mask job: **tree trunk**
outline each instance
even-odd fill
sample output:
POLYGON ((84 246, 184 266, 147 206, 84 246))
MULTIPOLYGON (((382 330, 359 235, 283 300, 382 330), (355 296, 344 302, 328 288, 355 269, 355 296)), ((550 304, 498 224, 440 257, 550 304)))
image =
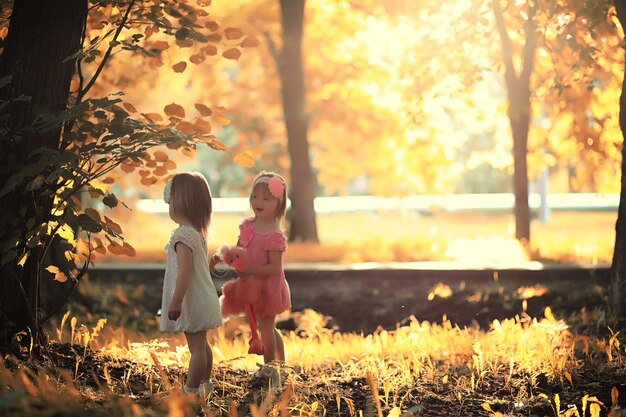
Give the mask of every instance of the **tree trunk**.
MULTIPOLYGON (((626 140, 622 142, 621 182, 620 197, 616 227, 616 234, 614 251, 610 275, 610 297, 611 309, 616 318, 622 320, 626 315, 626 140)), ((626 79, 623 79, 620 101, 619 123, 622 133, 623 138, 626 138, 626 79)), ((626 28, 626 0, 614 0, 618 18, 621 24, 622 28, 626 28)))
MULTIPOLYGON (((28 95, 29 100, 13 103, 9 108, 8 133, 3 139, 3 166, 20 166, 33 162, 31 152, 43 148, 58 149, 61 131, 61 126, 42 132, 31 131, 34 122, 41 114, 56 113, 66 109, 76 59, 68 59, 80 49, 87 13, 87 0, 15 0, 12 12, 4 50, 0 58, 0 77, 11 75, 11 84, 0 90, 0 99, 9 100, 28 95)), ((0 344, 7 345, 14 333, 25 330, 31 333, 36 343, 39 333, 39 298, 40 268, 43 255, 40 245, 33 248, 23 268, 17 265, 17 261, 2 265, 0 280, 0 344)), ((52 201, 35 191, 16 190, 0 199, 0 228, 4 241, 6 232, 14 229, 8 224, 11 220, 19 218, 19 211, 25 211, 21 224, 20 237, 27 234, 26 221, 32 218, 39 225, 49 218, 52 201)), ((5 168, 0 176, 3 188, 12 173, 5 168)))
POLYGON ((529 125, 530 92, 527 90, 520 93, 520 99, 524 99, 528 106, 521 105, 515 106, 510 104, 509 115, 513 139, 514 175, 513 179, 515 200, 514 210, 515 224, 515 236, 518 241, 530 243, 530 210, 529 206, 527 154, 527 149, 529 125))
POLYGON ((305 96, 304 73, 301 46, 303 33, 305 0, 280 0, 283 32, 283 45, 280 59, 279 70, 282 86, 281 93, 288 143, 288 147, 291 163, 291 188, 290 192, 291 208, 289 215, 290 224, 289 233, 289 240, 318 241, 316 218, 314 208, 314 200, 316 193, 316 181, 311 166, 307 134, 308 122, 305 107, 305 96))
POLYGON ((525 42, 522 52, 522 69, 518 75, 513 62, 513 50, 498 0, 493 0, 493 5, 497 28, 501 39, 503 59, 505 66, 505 75, 509 104, 508 112, 513 138, 514 176, 513 180, 515 200, 514 212, 516 227, 516 239, 528 245, 530 241, 530 212, 528 198, 528 182, 527 149, 529 129, 531 117, 530 112, 531 106, 530 99, 530 79, 534 68, 536 37, 536 24, 534 20, 537 6, 534 2, 529 5, 528 16, 524 26, 525 42))

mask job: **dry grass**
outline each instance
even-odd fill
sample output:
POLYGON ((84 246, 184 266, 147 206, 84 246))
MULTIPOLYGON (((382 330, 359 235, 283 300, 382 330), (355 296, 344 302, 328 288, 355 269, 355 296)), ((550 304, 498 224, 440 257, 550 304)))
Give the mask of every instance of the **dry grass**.
MULTIPOLYGON (((131 416, 294 416, 345 417, 483 416, 498 417, 529 416, 624 416, 626 392, 626 354, 620 333, 607 328, 607 316, 602 310, 585 310, 566 319, 555 317, 547 307, 542 317, 531 317, 522 312, 514 317, 493 321, 489 327, 459 327, 444 317, 438 324, 412 318, 394 330, 380 330, 368 335, 336 332, 326 327, 327 318, 310 310, 293 314, 297 329, 283 333, 289 363, 281 369, 282 380, 254 382, 247 373, 256 369, 258 357, 246 354, 249 334, 246 323, 232 321, 209 335, 215 357, 214 378, 216 390, 206 401, 180 393, 189 353, 183 336, 159 334, 151 312, 141 309, 144 288, 125 292, 118 288, 80 286, 84 296, 98 301, 74 309, 48 329, 53 341, 48 352, 35 354, 29 362, 6 357, 0 363, 0 414, 40 416, 118 415, 131 416), (108 323, 97 315, 106 311, 108 323)), ((350 215, 319 216, 319 229, 324 245, 292 244, 287 256, 289 261, 331 261, 336 262, 462 258, 490 260, 526 258, 526 254, 510 237, 510 216, 477 216, 442 214, 430 217, 408 217, 359 213, 350 215)), ((586 262, 606 262, 610 260, 614 215, 606 213, 558 213, 547 226, 533 224, 535 256, 586 262)), ((167 220, 148 228, 144 219, 125 225, 126 233, 138 248, 138 260, 162 261, 162 247, 174 225, 167 220)), ((215 216, 213 242, 225 243, 235 241, 238 216, 215 216)), ((537 286, 518 289, 532 294, 546 290, 537 286)))
MULTIPOLYGON (((548 260, 594 264, 611 262, 615 232, 616 213, 611 212, 554 212, 548 225, 534 220, 531 227, 531 246, 529 254, 514 238, 514 218, 507 214, 460 214, 440 213, 429 216, 421 216, 409 213, 393 212, 370 213, 357 212, 348 214, 318 215, 318 230, 321 244, 301 243, 292 243, 286 255, 286 262, 335 262, 339 263, 444 260, 499 261, 548 260)), ((137 256, 129 261, 138 262, 163 262, 165 258, 163 248, 175 226, 166 216, 135 212, 132 218, 122 221, 121 225, 130 244, 137 248, 137 256)), ((212 223, 211 250, 222 244, 231 244, 236 241, 241 215, 215 214, 212 223)), ((129 258, 108 256, 99 260, 109 262, 128 262, 129 258)))
MULTIPOLYGON (((32 415, 80 415, 82 410, 96 416, 117 413, 125 415, 202 415, 233 416, 239 414, 278 416, 429 416, 600 415, 617 406, 620 383, 626 382, 622 371, 626 357, 616 334, 590 337, 576 334, 565 322, 554 317, 548 307, 543 318, 532 318, 525 315, 492 323, 489 329, 460 328, 445 320, 439 325, 414 319, 393 331, 380 331, 368 336, 337 333, 324 328, 325 318, 310 310, 298 317, 299 329, 284 335, 290 363, 299 367, 283 367, 283 380, 270 381, 269 385, 251 383, 246 371, 255 370, 255 357, 246 354, 247 332, 232 336, 225 326, 211 335, 216 365, 214 376, 216 391, 206 402, 179 393, 184 373, 180 366, 188 361, 189 353, 182 337, 152 339, 147 335, 129 334, 123 329, 102 328, 102 320, 95 327, 81 326, 80 320, 67 316, 55 331, 59 342, 73 341, 74 345, 52 345, 58 366, 17 362, 9 358, 0 364, 0 410, 10 414, 21 413, 32 415), (549 411, 569 406, 570 414, 549 411), (604 406, 593 391, 603 390, 604 406), (590 375, 596 378, 593 385, 588 385, 590 375)), ((592 323, 600 317, 587 315, 585 321, 592 323)), ((616 408, 611 416, 623 415, 616 408)))

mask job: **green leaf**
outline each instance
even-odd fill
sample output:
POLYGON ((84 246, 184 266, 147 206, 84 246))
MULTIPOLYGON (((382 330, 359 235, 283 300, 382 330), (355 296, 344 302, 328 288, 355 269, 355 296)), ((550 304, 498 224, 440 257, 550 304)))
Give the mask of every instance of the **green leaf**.
POLYGON ((118 205, 118 201, 117 197, 113 194, 109 194, 103 198, 102 201, 105 205, 111 208, 112 208, 118 205))
POLYGON ((26 190, 29 191, 34 191, 40 188, 43 184, 45 179, 43 175, 38 175, 26 185, 26 190))
POLYGON ((1 264, 4 265, 14 260, 17 256, 17 252, 14 250, 9 250, 4 253, 0 261, 1 264))
POLYGON ((4 87, 12 82, 12 75, 8 75, 1 78, 0 79, 0 89, 4 87))
POLYGON ((181 27, 180 29, 176 31, 175 35, 176 39, 181 40, 185 40, 190 34, 190 30, 185 27, 181 27))
POLYGON ((101 224, 95 222, 92 218, 85 214, 80 214, 77 219, 77 226, 88 232, 96 233, 101 232, 102 228, 101 224))

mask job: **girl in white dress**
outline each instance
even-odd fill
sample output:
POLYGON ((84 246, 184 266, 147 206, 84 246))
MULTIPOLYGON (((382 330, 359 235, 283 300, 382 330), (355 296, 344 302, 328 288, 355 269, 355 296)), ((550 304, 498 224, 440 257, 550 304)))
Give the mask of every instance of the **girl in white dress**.
POLYGON ((204 397, 212 391, 213 386, 210 380, 213 362, 212 350, 207 341, 207 330, 219 327, 222 323, 217 293, 210 273, 208 259, 207 234, 212 212, 212 200, 209 186, 205 178, 199 173, 181 173, 176 175, 167 183, 164 193, 164 201, 169 204, 169 217, 180 226, 174 230, 166 248, 167 256, 162 298, 160 330, 164 332, 184 332, 191 356, 184 391, 190 393, 197 393, 204 397))

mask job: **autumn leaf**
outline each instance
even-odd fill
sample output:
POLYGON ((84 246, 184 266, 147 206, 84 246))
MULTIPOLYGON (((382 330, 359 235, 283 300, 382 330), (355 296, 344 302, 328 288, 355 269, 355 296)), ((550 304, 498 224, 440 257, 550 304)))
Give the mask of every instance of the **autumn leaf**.
POLYGON ((122 163, 120 166, 121 170, 127 173, 130 173, 134 171, 135 170, 135 166, 131 164, 126 163, 122 163))
POLYGON ((122 104, 126 110, 131 113, 137 113, 137 112, 136 108, 130 103, 126 102, 122 104))
POLYGON ((164 109, 165 114, 169 116, 173 116, 183 118, 185 117, 185 112, 183 107, 177 104, 173 103, 166 105, 164 109))
POLYGON ((123 247, 115 242, 111 242, 108 246, 107 249, 109 252, 115 255, 123 255, 124 253, 123 247))
POLYGON ((131 245, 126 242, 124 242, 123 246, 124 252, 127 256, 132 257, 136 256, 136 251, 131 245))
POLYGON ((206 55, 213 56, 217 55, 218 51, 217 47, 214 46, 209 44, 202 48, 202 50, 206 55))
POLYGON ((244 151, 234 156, 234 162, 241 166, 245 167, 246 168, 251 168, 256 163, 257 157, 250 152, 248 151, 244 151))
POLYGON ((164 162, 169 159, 168 155, 165 152, 158 150, 154 152, 154 159, 158 162, 164 162))
POLYGON ((217 22, 213 21, 209 21, 204 24, 204 25, 206 28, 214 32, 215 30, 216 32, 219 28, 219 24, 217 22))
POLYGON ((156 113, 142 113, 143 116, 147 119, 152 122, 159 122, 163 120, 163 118, 160 114, 156 113))
POLYGON ((213 135, 201 135, 198 139, 204 142, 208 144, 207 145, 216 150, 223 151, 227 150, 226 146, 213 135))
POLYGON ((45 268, 45 270, 53 274, 60 272, 60 270, 57 266, 51 265, 49 265, 49 266, 45 268))
POLYGON ((96 210, 92 208, 86 208, 84 211, 84 213, 96 222, 101 222, 100 215, 97 210, 96 210))
POLYGON ((219 125, 226 126, 230 125, 230 123, 231 123, 229 119, 221 114, 216 113, 212 116, 212 120, 219 124, 219 125))
POLYGON ((198 64, 202 63, 205 59, 205 56, 202 54, 193 54, 195 55, 190 56, 189 60, 194 64, 198 64))
POLYGON ((108 227, 116 233, 118 234, 122 234, 123 233, 121 227, 116 223, 112 220, 106 216, 104 216, 105 218, 106 226, 108 227))
POLYGON ((157 181, 157 179, 153 177, 145 177, 141 179, 140 182, 142 185, 149 186, 155 184, 157 181))
POLYGON ((74 232, 72 228, 67 224, 63 224, 57 231, 57 235, 68 242, 69 244, 73 245, 77 244, 76 243, 74 232))
POLYGON ((169 44, 167 42, 163 41, 156 41, 152 46, 153 49, 156 49, 161 51, 165 50, 169 48, 169 44))
POLYGON ((172 66, 172 68, 176 73, 180 73, 184 72, 187 66, 187 63, 183 61, 180 62, 172 66))
POLYGON ((211 124, 203 119, 197 119, 194 124, 194 127, 196 131, 200 133, 207 134, 211 133, 212 129, 212 128, 211 124))
POLYGON ((201 103, 195 103, 195 107, 202 116, 210 116, 213 114, 212 113, 211 109, 207 106, 201 103))
POLYGON ((248 36, 241 42, 240 46, 244 48, 255 47, 259 46, 260 42, 254 37, 250 36, 248 36))
POLYGON ((239 60, 237 59, 241 56, 241 52, 236 48, 230 48, 222 53, 222 56, 228 59, 235 60, 239 60))
POLYGON ((58 281, 58 282, 62 283, 66 282, 68 278, 67 277, 65 273, 59 271, 59 272, 56 273, 54 277, 54 281, 58 281))
POLYGON ((182 121, 178 123, 177 122, 176 129, 179 131, 183 133, 188 135, 192 135, 196 133, 196 130, 195 125, 187 121, 182 121))
POLYGON ((175 169, 177 167, 176 163, 172 160, 171 159, 164 162, 163 165, 166 169, 171 170, 175 169))
POLYGON ((181 48, 185 48, 193 46, 193 41, 190 39, 176 39, 176 45, 181 48))
POLYGON ((225 36, 227 40, 238 39, 245 35, 244 34, 240 29, 231 27, 227 27, 224 31, 225 36))

